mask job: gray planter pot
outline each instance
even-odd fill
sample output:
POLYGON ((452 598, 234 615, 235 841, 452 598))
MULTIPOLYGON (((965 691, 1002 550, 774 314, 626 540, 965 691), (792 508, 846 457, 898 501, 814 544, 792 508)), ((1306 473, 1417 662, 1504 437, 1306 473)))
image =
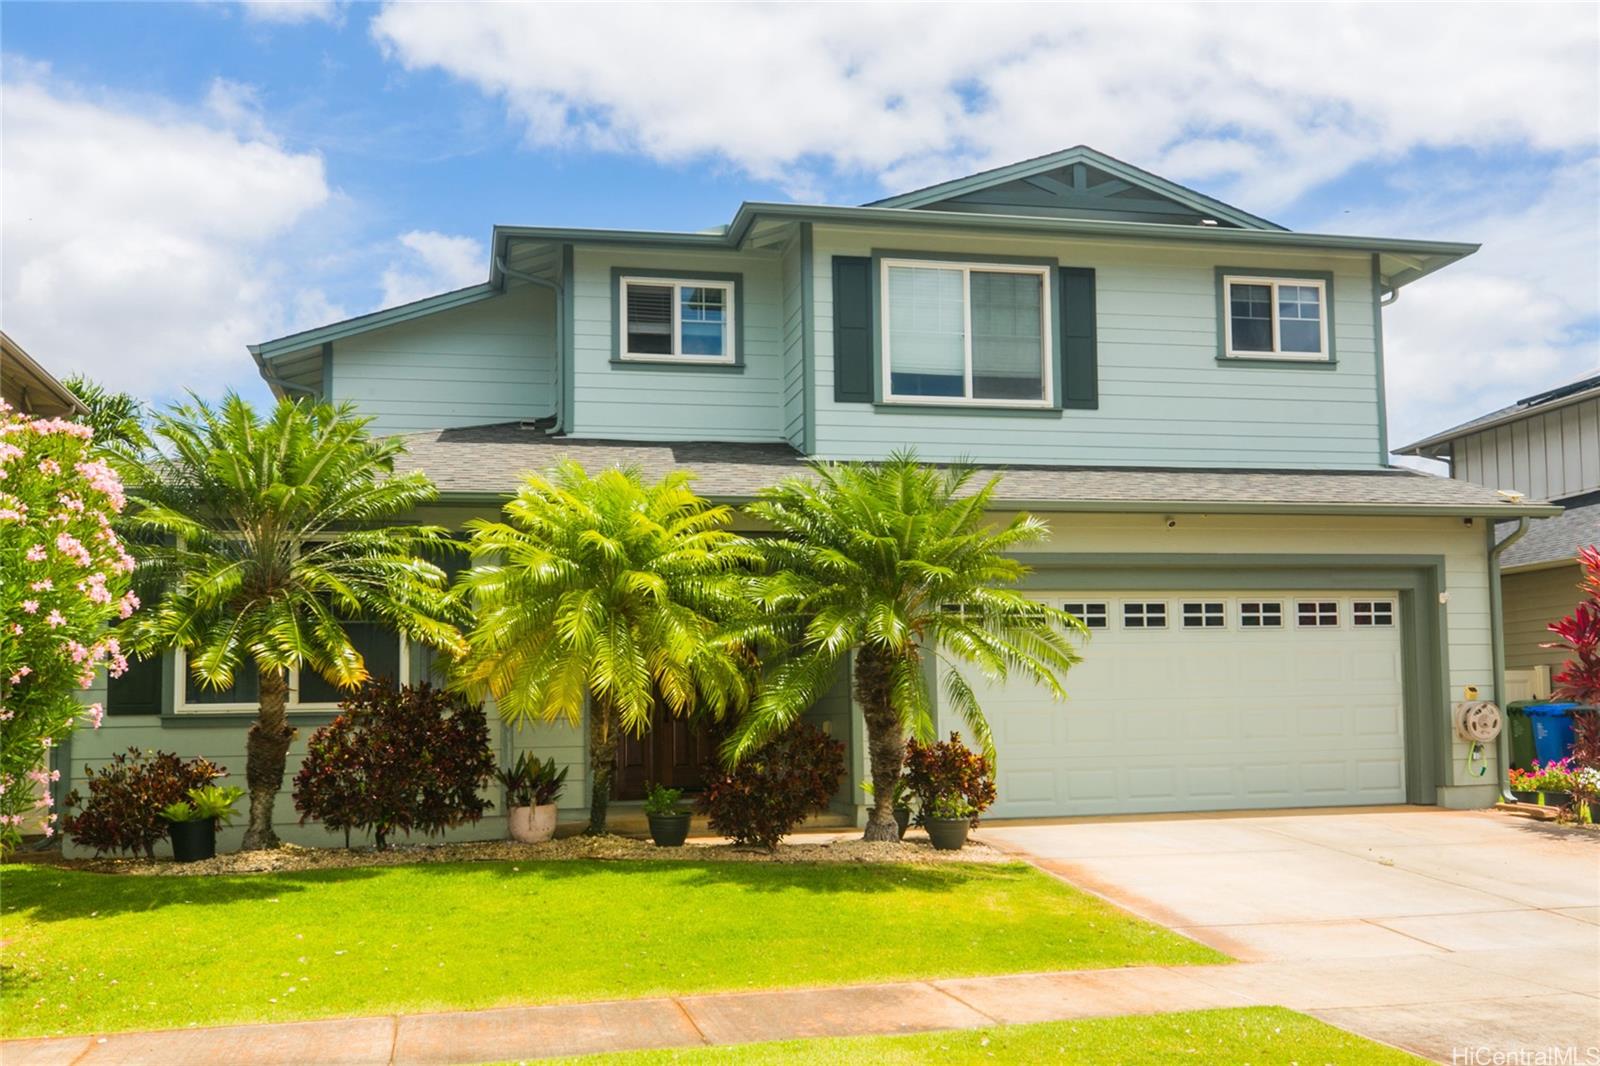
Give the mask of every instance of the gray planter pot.
POLYGON ((691 813, 686 812, 679 814, 660 815, 656 814, 646 814, 652 839, 657 846, 666 847, 679 847, 685 843, 690 826, 691 813))
POLYGON ((971 826, 969 819, 944 819, 926 818, 924 823, 933 847, 937 850, 959 850, 966 842, 971 826))

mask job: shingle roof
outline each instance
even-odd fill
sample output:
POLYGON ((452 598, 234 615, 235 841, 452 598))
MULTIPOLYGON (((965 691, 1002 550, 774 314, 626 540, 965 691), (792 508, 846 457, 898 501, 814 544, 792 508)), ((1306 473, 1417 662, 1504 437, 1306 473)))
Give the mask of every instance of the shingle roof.
MULTIPOLYGON (((1211 505, 1218 510, 1318 512, 1352 510, 1404 513, 1493 514, 1551 513, 1544 504, 1512 502, 1481 486, 1413 471, 1332 472, 1010 466, 1002 469, 1001 499, 1041 509, 1124 510, 1195 509, 1211 505)), ((614 466, 636 466, 648 477, 658 477, 673 469, 688 468, 697 473, 696 490, 713 498, 743 500, 787 476, 805 473, 805 459, 787 445, 704 442, 641 442, 552 437, 516 422, 404 434, 408 455, 401 468, 424 470, 444 495, 510 494, 526 471, 547 469, 566 456, 593 470, 614 466)))
POLYGON ((1506 550, 1501 557, 1501 569, 1544 564, 1573 559, 1580 548, 1600 543, 1600 494, 1591 494, 1570 502, 1562 515, 1533 523, 1525 536, 1506 550))
POLYGON ((1555 388, 1527 397, 1494 411, 1487 413, 1394 450, 1395 455, 1422 455, 1469 434, 1526 414, 1537 413, 1563 401, 1572 402, 1600 389, 1600 375, 1591 372, 1555 388))

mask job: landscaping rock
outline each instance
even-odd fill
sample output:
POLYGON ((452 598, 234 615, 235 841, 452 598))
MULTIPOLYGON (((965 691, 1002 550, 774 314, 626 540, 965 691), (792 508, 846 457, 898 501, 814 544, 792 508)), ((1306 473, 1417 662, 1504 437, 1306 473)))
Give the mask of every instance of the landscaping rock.
POLYGON ((648 841, 620 836, 573 836, 532 845, 510 841, 432 844, 397 844, 384 851, 369 849, 307 848, 288 844, 271 850, 223 854, 207 860, 180 864, 169 861, 110 857, 61 861, 60 865, 100 873, 140 876, 209 876, 446 862, 599 860, 608 861, 917 864, 1015 862, 1015 858, 973 839, 960 851, 938 852, 921 838, 897 842, 866 842, 854 836, 797 838, 794 843, 781 843, 775 851, 735 846, 719 838, 692 839, 680 848, 660 848, 648 841))

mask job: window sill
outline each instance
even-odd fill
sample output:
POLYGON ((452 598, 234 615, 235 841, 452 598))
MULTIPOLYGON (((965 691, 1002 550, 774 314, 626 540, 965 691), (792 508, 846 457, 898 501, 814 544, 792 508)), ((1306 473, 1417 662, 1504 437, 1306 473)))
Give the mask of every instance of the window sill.
MULTIPOLYGON (((180 711, 158 715, 162 728, 213 727, 232 725, 248 725, 255 720, 257 711, 253 708, 246 710, 204 712, 194 711, 180 711)), ((293 725, 318 726, 331 722, 341 712, 336 707, 325 709, 291 710, 286 712, 287 719, 293 725)))
POLYGON ((1338 365, 1334 357, 1321 357, 1305 358, 1290 356, 1275 356, 1271 355, 1245 356, 1217 355, 1216 362, 1220 365, 1231 365, 1251 367, 1293 368, 1304 369, 1334 369, 1338 365))
POLYGON ((875 400, 873 405, 876 410, 888 412, 961 414, 966 413, 1009 416, 1060 417, 1064 411, 1060 405, 1008 404, 997 402, 922 402, 911 400, 875 400))
POLYGON ((614 356, 609 360, 613 367, 621 369, 636 369, 657 370, 665 368, 742 373, 745 368, 742 360, 727 361, 723 360, 703 360, 669 357, 636 357, 614 356))

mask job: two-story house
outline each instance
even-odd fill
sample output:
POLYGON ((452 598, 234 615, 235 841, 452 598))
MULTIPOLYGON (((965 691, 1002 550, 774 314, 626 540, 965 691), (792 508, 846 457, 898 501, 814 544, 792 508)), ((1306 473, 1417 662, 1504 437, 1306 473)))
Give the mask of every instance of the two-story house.
MULTIPOLYGON (((1475 484, 1391 468, 1385 439, 1382 310, 1397 290, 1475 251, 1473 244, 1295 232, 1082 146, 858 207, 744 202, 727 225, 696 233, 497 226, 483 283, 250 347, 275 393, 353 402, 381 433, 405 434, 411 462, 435 480, 443 496, 427 518, 455 524, 496 510, 526 472, 570 455, 591 468, 630 463, 651 474, 690 467, 703 494, 736 503, 816 459, 876 459, 909 447, 931 462, 968 459, 1004 472, 1003 506, 1044 516, 1052 539, 1027 554, 1030 592, 1079 614, 1091 631, 1063 704, 1027 684, 977 685, 998 742, 998 818, 1386 803, 1482 806, 1496 795, 1495 775, 1477 776, 1451 732, 1450 707, 1463 685, 1498 692, 1498 631, 1492 599, 1496 520, 1555 513, 1475 484)), ((171 660, 112 698, 105 727, 73 742, 72 771, 130 742, 210 755, 239 773, 253 692, 205 693, 171 660)), ((623 795, 641 781, 692 778, 694 730, 680 724, 623 753, 623 795)), ((530 748, 568 762, 570 816, 584 805, 584 731, 545 725, 500 737, 502 749, 530 748)), ((860 816, 861 727, 843 680, 810 716, 850 743, 854 779, 838 796, 839 815, 860 816)), ((295 678, 292 711, 308 725, 328 717, 336 695, 317 677, 295 678)), ((374 672, 418 677, 427 663, 375 632, 368 651, 374 672)), ((279 819, 291 839, 332 841, 317 828, 296 829, 286 793, 279 819)), ((504 824, 491 818, 474 831, 495 836, 504 824)))
POLYGON ((1591 373, 1400 448, 1397 453, 1448 462, 1452 478, 1559 504, 1565 509, 1561 517, 1536 523, 1505 550, 1500 560, 1506 666, 1510 674, 1508 690, 1513 698, 1551 695, 1551 679, 1568 657, 1562 649, 1541 646, 1554 639, 1546 627, 1571 611, 1580 597, 1581 572, 1575 558, 1580 549, 1600 543, 1600 374, 1591 373))

